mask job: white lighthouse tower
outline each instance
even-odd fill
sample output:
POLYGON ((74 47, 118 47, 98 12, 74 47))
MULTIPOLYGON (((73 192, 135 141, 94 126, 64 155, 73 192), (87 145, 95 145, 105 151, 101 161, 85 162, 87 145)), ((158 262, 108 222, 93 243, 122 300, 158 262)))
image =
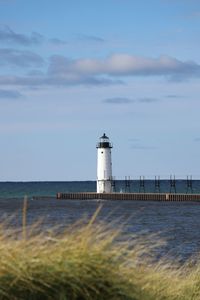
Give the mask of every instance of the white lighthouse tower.
POLYGON ((112 191, 112 170, 111 151, 112 145, 109 140, 109 139, 104 132, 102 138, 101 136, 99 142, 97 145, 97 193, 111 193, 112 191))

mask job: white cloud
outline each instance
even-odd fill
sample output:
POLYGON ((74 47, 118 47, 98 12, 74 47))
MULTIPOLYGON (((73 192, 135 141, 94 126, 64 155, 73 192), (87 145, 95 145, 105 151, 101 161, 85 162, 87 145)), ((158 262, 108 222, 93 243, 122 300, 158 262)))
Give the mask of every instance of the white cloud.
POLYGON ((161 56, 158 58, 148 58, 140 57, 132 55, 124 54, 115 54, 104 59, 83 59, 71 60, 62 56, 53 56, 50 63, 49 70, 49 74, 58 74, 68 76, 72 74, 80 76, 100 76, 104 75, 111 76, 153 76, 157 75, 172 76, 178 76, 189 77, 191 76, 200 75, 200 65, 194 62, 190 61, 184 62, 172 57, 166 56, 161 56))
MULTIPOLYGON (((181 61, 175 58, 167 56, 161 56, 158 58, 148 58, 125 54, 115 54, 103 59, 95 59, 91 58, 85 59, 72 59, 62 56, 54 56, 50 57, 49 63, 47 71, 40 74, 32 72, 23 76, 17 76, 13 74, 0 76, 0 84, 15 85, 31 85, 35 86, 46 85, 62 86, 73 85, 97 85, 120 84, 125 80, 125 77, 148 76, 163 76, 170 80, 182 80, 200 76, 200 65, 191 61, 181 61)), ((30 52, 24 51, 10 50, 6 52, 4 48, 0 50, 3 55, 1 59, 11 65, 15 64, 28 67, 40 66, 44 62, 40 56, 30 52)))

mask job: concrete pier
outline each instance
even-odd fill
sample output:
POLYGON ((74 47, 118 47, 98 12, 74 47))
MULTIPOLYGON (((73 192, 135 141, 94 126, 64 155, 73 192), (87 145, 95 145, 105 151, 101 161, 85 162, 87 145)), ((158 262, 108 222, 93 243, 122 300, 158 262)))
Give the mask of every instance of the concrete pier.
POLYGON ((121 200, 142 201, 190 201, 195 201, 200 202, 200 194, 186 194, 164 193, 105 193, 85 192, 82 192, 78 193, 57 193, 57 199, 76 200, 121 200))

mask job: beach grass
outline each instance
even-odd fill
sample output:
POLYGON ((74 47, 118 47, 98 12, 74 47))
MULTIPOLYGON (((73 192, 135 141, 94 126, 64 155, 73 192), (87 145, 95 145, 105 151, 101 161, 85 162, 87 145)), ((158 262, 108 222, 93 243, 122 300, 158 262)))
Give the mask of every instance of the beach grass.
POLYGON ((96 217, 100 209, 100 207, 89 221, 85 219, 59 232, 58 228, 47 230, 40 230, 40 225, 27 227, 26 222, 26 203, 25 203, 22 229, 6 229, 3 224, 0 229, 0 299, 12 299, 43 300, 47 299, 72 300, 165 300, 171 299, 178 300, 193 300, 200 299, 200 264, 187 262, 181 265, 172 263, 168 260, 159 260, 154 257, 154 248, 160 242, 152 237, 147 238, 125 236, 121 234, 121 228, 116 225, 97 222, 96 217))

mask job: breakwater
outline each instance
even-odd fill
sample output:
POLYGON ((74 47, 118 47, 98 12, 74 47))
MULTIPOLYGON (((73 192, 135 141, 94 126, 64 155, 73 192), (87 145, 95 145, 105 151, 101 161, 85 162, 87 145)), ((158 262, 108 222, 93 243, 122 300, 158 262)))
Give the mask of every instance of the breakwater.
POLYGON ((59 201, 59 199, 73 200, 71 199, 78 200, 124 200, 143 201, 195 201, 199 201, 200 203, 200 194, 188 194, 166 193, 105 193, 85 192, 81 192, 77 193, 57 193, 56 197, 59 201))

